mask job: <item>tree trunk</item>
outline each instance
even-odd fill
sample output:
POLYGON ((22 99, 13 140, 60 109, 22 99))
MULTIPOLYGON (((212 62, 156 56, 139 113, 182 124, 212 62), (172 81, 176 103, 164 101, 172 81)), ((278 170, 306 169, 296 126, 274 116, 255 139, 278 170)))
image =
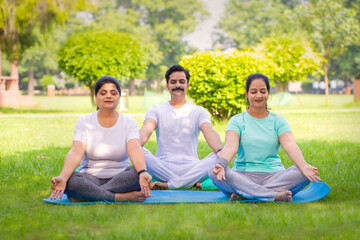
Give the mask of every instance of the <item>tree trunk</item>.
POLYGON ((278 81, 280 82, 276 83, 276 90, 279 92, 285 92, 287 88, 288 83, 286 82, 282 82, 278 81))
POLYGON ((94 92, 95 88, 94 90, 94 85, 90 85, 92 86, 88 86, 90 91, 90 95, 91 101, 92 106, 95 107, 96 105, 94 95, 95 95, 94 92))
POLYGON ((130 90, 129 88, 130 94, 130 96, 135 96, 136 94, 136 90, 135 81, 132 79, 129 80, 129 84, 130 90))
MULTIPOLYGON (((5 84, 6 80, 4 80, 0 79, 0 91, 4 91, 6 90, 6 86, 5 84)), ((2 75, 2 60, 1 62, 2 58, 1 44, 1 40, 0 42, 0 78, 2 75)), ((0 97, 0 106, 2 101, 1 98, 3 97, 0 97)))
POLYGON ((19 90, 19 82, 18 84, 19 79, 18 64, 17 45, 17 34, 13 32, 12 37, 13 44, 12 46, 11 65, 11 72, 10 76, 16 80, 13 80, 9 81, 9 83, 7 87, 8 90, 19 90))
POLYGON ((324 61, 323 66, 325 74, 324 73, 325 88, 325 92, 326 104, 328 107, 329 103, 329 96, 328 81, 329 83, 328 78, 328 64, 329 63, 325 62, 324 61))
POLYGON ((2 54, 1 43, 1 39, 0 41, 0 76, 2 76, 2 54))
POLYGON ((34 94, 34 71, 32 70, 32 66, 29 67, 28 76, 28 94, 29 96, 33 96, 34 94))

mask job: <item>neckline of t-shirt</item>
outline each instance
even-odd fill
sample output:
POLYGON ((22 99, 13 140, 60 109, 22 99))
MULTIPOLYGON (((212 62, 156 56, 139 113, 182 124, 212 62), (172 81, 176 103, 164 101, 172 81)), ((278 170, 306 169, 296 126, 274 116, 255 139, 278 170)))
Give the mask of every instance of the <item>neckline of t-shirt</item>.
POLYGON ((245 111, 245 113, 253 119, 259 121, 263 121, 269 118, 271 118, 269 117, 273 114, 269 111, 267 112, 269 113, 266 117, 262 118, 256 118, 252 116, 247 112, 249 111, 245 111))
POLYGON ((184 105, 177 109, 173 107, 170 103, 170 101, 167 101, 168 106, 173 110, 176 111, 178 111, 185 107, 187 105, 188 105, 189 102, 186 100, 185 99, 185 104, 184 105))
POLYGON ((107 128, 108 127, 104 127, 99 123, 98 116, 98 112, 99 111, 95 112, 96 119, 96 123, 99 124, 97 125, 103 129, 111 129, 115 128, 117 124, 118 124, 120 120, 120 116, 121 116, 119 112, 117 111, 116 111, 118 114, 118 119, 116 123, 111 127, 107 128))

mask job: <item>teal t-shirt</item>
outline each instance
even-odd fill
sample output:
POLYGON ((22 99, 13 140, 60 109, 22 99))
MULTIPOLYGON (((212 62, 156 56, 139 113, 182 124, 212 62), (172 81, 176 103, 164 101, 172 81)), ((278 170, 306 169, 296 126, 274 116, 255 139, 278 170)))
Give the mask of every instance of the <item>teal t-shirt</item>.
POLYGON ((282 165, 280 157, 277 155, 280 148, 280 144, 278 140, 279 135, 285 132, 291 132, 291 128, 287 122, 282 116, 269 112, 268 116, 262 119, 253 118, 247 111, 240 114, 233 116, 228 123, 226 131, 237 131, 240 135, 240 141, 233 169, 237 171, 258 172, 263 172, 270 173, 281 170, 284 170, 284 166, 282 165))

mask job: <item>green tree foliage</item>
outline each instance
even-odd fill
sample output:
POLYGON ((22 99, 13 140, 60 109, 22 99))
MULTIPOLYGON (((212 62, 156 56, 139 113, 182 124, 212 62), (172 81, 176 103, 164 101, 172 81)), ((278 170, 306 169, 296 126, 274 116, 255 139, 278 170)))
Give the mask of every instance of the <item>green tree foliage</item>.
POLYGON ((273 63, 263 55, 252 51, 236 51, 232 53, 224 53, 220 51, 207 51, 205 52, 198 52, 191 55, 183 56, 180 64, 190 71, 191 76, 190 87, 188 93, 195 102, 207 109, 216 120, 228 119, 232 116, 245 110, 246 108, 245 85, 247 76, 253 73, 260 72, 266 75, 273 80, 277 72, 281 70, 273 63))
POLYGON ((318 53, 314 52, 311 42, 293 34, 282 34, 280 35, 273 35, 261 39, 259 44, 253 49, 260 53, 266 53, 268 57, 276 64, 279 70, 276 72, 275 81, 278 90, 285 91, 290 80, 305 80, 308 74, 315 74, 321 71, 322 63, 326 60, 318 53))
MULTIPOLYGON (((360 73, 360 38, 357 38, 353 44, 349 46, 347 50, 330 64, 329 71, 329 76, 332 76, 334 78, 340 78, 346 81, 350 81, 356 74, 360 73)), ((345 7, 353 9, 357 13, 356 18, 357 16, 358 23, 360 23, 360 0, 345 0, 345 7)))
POLYGON ((92 22, 91 28, 95 30, 101 30, 116 31, 125 33, 129 33, 136 41, 140 43, 143 48, 146 49, 145 54, 145 58, 146 62, 150 62, 154 64, 159 64, 161 60, 162 53, 159 49, 159 45, 155 37, 151 33, 150 26, 146 25, 141 25, 139 21, 140 16, 132 9, 128 9, 126 12, 118 9, 108 9, 105 14, 98 15, 95 20, 93 24, 92 22), (108 23, 111 22, 111 24, 108 23))
POLYGON ((355 10, 344 8, 343 1, 335 0, 318 0, 311 3, 299 5, 294 9, 295 13, 295 18, 299 25, 307 34, 314 44, 316 50, 321 53, 326 60, 323 63, 325 83, 326 87, 325 91, 326 97, 326 104, 328 104, 328 64, 344 53, 349 46, 354 43, 359 36, 360 27, 355 10))
POLYGON ((54 30, 50 32, 41 33, 39 28, 35 28, 33 31, 33 35, 36 37, 36 41, 34 45, 26 49, 22 56, 20 64, 19 73, 28 73, 28 95, 33 95, 34 86, 34 82, 35 78, 40 79, 43 75, 50 74, 56 74, 58 69, 58 61, 57 63, 58 56, 57 54, 60 46, 60 42, 64 40, 65 37, 63 31, 60 30, 60 28, 54 30))
POLYGON ((329 77, 331 77, 337 79, 341 79, 347 81, 351 81, 351 77, 352 79, 356 74, 360 73, 360 40, 358 40, 358 42, 359 43, 350 45, 344 54, 340 55, 339 57, 334 60, 329 68, 329 77))
POLYGON ((146 67, 143 59, 144 53, 138 42, 131 38, 130 34, 122 34, 115 32, 109 32, 87 31, 85 32, 76 34, 69 38, 61 48, 59 54, 59 67, 70 76, 72 76, 77 80, 89 87, 91 94, 92 103, 94 106, 94 85, 97 79, 105 75, 113 76, 124 82, 133 79, 143 73, 146 67))
MULTIPOLYGON (((163 56, 163 52, 159 50, 159 44, 156 39, 151 30, 149 25, 141 25, 139 19, 141 18, 137 12, 132 9, 129 9, 126 11, 112 8, 108 8, 103 13, 100 11, 94 21, 88 28, 96 30, 118 31, 119 32, 129 33, 144 49, 144 60, 148 65, 155 66, 161 64, 163 56)), ((136 88, 133 79, 130 79, 129 83, 130 95, 136 95, 136 88)), ((155 78, 159 77, 159 72, 153 73, 147 72, 148 78, 154 77, 155 78)))
POLYGON ((168 1, 170 0, 117 0, 117 6, 124 10, 128 14, 134 14, 138 20, 137 23, 142 26, 147 26, 150 34, 158 46, 161 61, 159 63, 155 62, 150 63, 147 74, 149 78, 156 79, 160 78, 163 74, 160 70, 162 66, 170 66, 179 62, 182 55, 188 51, 187 43, 182 40, 183 37, 195 30, 197 24, 197 20, 202 18, 207 12, 204 10, 202 1, 198 0, 168 1))
POLYGON ((252 0, 229 0, 225 10, 224 16, 218 24, 217 43, 221 43, 221 48, 235 47, 240 48, 251 47, 259 43, 261 38, 273 35, 280 35, 284 33, 290 34, 301 30, 305 36, 308 35, 313 44, 315 50, 321 53, 326 60, 323 64, 325 79, 329 73, 333 77, 346 79, 348 80, 359 71, 359 62, 358 58, 360 51, 360 38, 353 35, 358 35, 358 27, 360 20, 360 0, 314 0, 310 1, 292 0, 272 0, 268 1, 262 0, 258 1, 252 0))
POLYGON ((37 0, 20 0, 16 1, 10 0, 0 1, 1 5, 0 18, 1 21, 0 26, 0 44, 6 50, 8 59, 12 62, 11 75, 17 77, 18 75, 18 64, 19 56, 28 48, 34 44, 33 29, 37 26, 44 32, 50 28, 55 23, 63 23, 68 18, 70 10, 77 10, 85 7, 85 0, 61 0, 57 1, 37 0))
POLYGON ((44 74, 40 80, 41 86, 44 88, 42 89, 47 89, 48 84, 49 85, 53 85, 54 83, 53 77, 52 75, 48 75, 46 74, 45 76, 44 74))
POLYGON ((218 43, 222 44, 222 48, 234 47, 241 48, 253 46, 259 42, 260 38, 266 37, 272 33, 280 33, 287 32, 291 27, 289 24, 288 18, 284 13, 290 8, 278 0, 229 0, 226 6, 224 16, 219 23, 217 27, 219 30, 216 35, 218 36, 218 43))

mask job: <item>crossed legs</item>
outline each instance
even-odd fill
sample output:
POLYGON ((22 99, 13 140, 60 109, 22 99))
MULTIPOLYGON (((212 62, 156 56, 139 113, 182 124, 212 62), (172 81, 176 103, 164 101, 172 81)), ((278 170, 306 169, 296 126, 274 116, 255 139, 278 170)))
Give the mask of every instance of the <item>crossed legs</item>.
POLYGON ((248 199, 253 199, 265 201, 292 201, 292 196, 303 189, 310 182, 300 171, 296 166, 293 166, 288 169, 271 173, 247 172, 237 171, 227 168, 225 176, 227 180, 218 181, 216 176, 213 172, 213 167, 209 171, 209 176, 217 187, 229 198, 236 199, 238 194, 239 195, 248 199))
POLYGON ((189 188, 208 177, 207 172, 210 166, 214 165, 217 159, 216 154, 212 153, 208 155, 208 156, 201 160, 192 157, 175 155, 170 157, 168 161, 163 159, 160 159, 154 156, 151 152, 144 148, 145 157, 148 169, 150 173, 160 180, 164 181, 164 183, 155 182, 155 185, 160 187, 172 189, 185 188, 189 188))
POLYGON ((144 201, 145 199, 140 191, 138 176, 134 167, 132 166, 127 168, 122 172, 109 179, 100 179, 94 176, 89 174, 76 172, 72 174, 72 175, 68 181, 65 193, 71 198, 79 200, 92 201, 107 201, 111 202, 118 201, 144 201))

